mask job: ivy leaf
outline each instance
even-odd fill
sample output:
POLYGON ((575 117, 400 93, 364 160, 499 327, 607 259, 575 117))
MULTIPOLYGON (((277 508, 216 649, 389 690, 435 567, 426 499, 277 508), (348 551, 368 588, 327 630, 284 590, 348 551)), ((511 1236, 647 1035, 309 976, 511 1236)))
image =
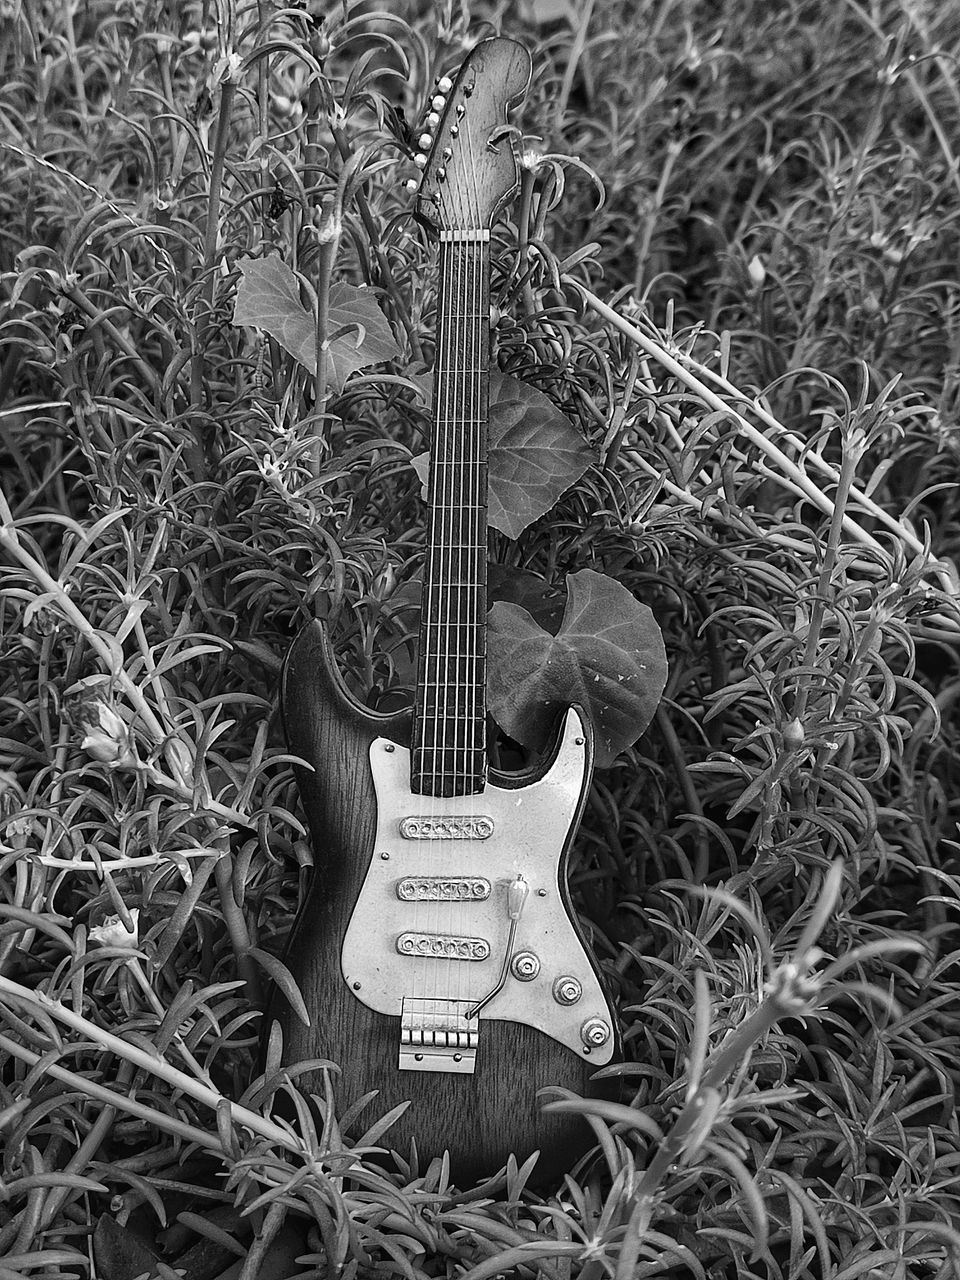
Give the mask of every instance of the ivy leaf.
POLYGON ((236 294, 233 324, 257 327, 270 335, 307 369, 316 373, 315 353, 316 331, 314 318, 302 304, 296 277, 291 269, 279 256, 271 254, 263 258, 240 258, 237 264, 242 276, 236 294))
POLYGON ((328 376, 335 393, 341 390, 347 378, 355 371, 399 357, 402 353, 373 290, 337 281, 330 287, 328 330, 330 335, 328 376))
POLYGON ((561 622, 565 604, 564 594, 530 571, 500 564, 489 564, 487 571, 487 598, 490 604, 501 601, 518 605, 524 608, 540 626, 552 634, 556 634, 561 622))
MULTIPOLYGON (((554 505, 560 496, 584 474, 594 454, 569 419, 539 390, 511 376, 491 371, 489 381, 490 409, 488 435, 488 524, 513 539, 554 505)), ((411 461, 425 489, 428 475, 428 454, 420 454, 411 461)))
POLYGON ((530 748, 541 748, 558 714, 572 704, 582 705, 595 730, 597 766, 609 767, 623 749, 634 743, 652 719, 666 683, 667 667, 662 635, 650 609, 612 578, 586 569, 567 576, 567 604, 556 636, 542 629, 524 607, 503 601, 495 603, 488 616, 488 705, 497 722, 513 739, 530 748))
MULTIPOLYGON (((311 373, 316 374, 316 323, 314 315, 302 305, 296 275, 278 255, 271 254, 264 258, 243 258, 238 261, 241 277, 236 296, 233 323, 258 328, 269 334, 311 373)), ((336 395, 353 372, 398 356, 400 348, 373 291, 338 281, 330 287, 328 320, 329 348, 328 377, 331 391, 336 395)))
POLYGON ((490 374, 489 481, 488 523, 511 538, 517 538, 521 532, 551 508, 563 493, 585 473, 593 455, 581 434, 544 393, 517 379, 492 370, 490 374))

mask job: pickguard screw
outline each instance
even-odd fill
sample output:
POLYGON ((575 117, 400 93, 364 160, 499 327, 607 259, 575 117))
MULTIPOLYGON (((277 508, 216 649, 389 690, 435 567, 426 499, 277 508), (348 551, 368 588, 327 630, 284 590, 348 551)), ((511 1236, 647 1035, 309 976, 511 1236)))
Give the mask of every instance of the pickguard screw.
POLYGON ((585 739, 582 737, 576 737, 574 740, 575 745, 584 745, 585 739))
POLYGON ((389 743, 385 745, 385 752, 391 753, 395 751, 395 745, 389 743))
POLYGON ((526 951, 515 954, 511 963, 511 970, 515 978, 521 981, 531 981, 537 976, 540 970, 540 959, 532 952, 526 951))
POLYGON ((361 990, 361 984, 359 981, 355 981, 352 985, 354 990, 361 990))
POLYGON ((541 888, 537 890, 537 896, 542 898, 547 896, 547 891, 541 888))
POLYGON ((553 990, 553 996, 557 1003, 566 1006, 574 1005, 582 997, 582 985, 573 975, 563 975, 554 981, 553 990))
POLYGON ((589 1047, 599 1047, 606 1043, 611 1034, 610 1026, 601 1018, 593 1017, 586 1020, 582 1025, 580 1031, 581 1038, 584 1044, 589 1047))
POLYGON ((389 860, 390 854, 384 851, 380 853, 380 858, 385 861, 389 860))

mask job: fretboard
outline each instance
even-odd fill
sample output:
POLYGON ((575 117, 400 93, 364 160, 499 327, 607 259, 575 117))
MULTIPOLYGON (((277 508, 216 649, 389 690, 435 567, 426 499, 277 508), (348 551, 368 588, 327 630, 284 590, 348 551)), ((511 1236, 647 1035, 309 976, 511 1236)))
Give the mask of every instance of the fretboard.
POLYGON ((483 790, 486 774, 486 706, 485 695, 487 512, 487 444, 489 325, 489 232, 460 232, 441 235, 436 363, 434 374, 433 432, 428 492, 428 520, 410 784, 414 793, 441 796, 470 794, 483 790))

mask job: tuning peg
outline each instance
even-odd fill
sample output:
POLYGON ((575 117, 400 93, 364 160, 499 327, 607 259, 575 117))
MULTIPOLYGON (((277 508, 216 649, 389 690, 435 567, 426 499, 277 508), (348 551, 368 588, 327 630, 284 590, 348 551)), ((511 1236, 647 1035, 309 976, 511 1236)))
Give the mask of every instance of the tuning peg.
POLYGON ((417 144, 421 150, 426 151, 432 146, 433 138, 429 132, 424 132, 418 137, 417 144))
POLYGON ((444 75, 437 79, 437 88, 440 94, 445 94, 449 93, 453 86, 453 82, 449 76, 444 75))
POLYGON ((440 94, 438 94, 431 99, 431 108, 438 113, 443 111, 446 105, 446 98, 440 94))
POLYGON ((435 128, 439 125, 440 119, 439 114, 431 111, 425 118, 425 126, 429 129, 435 128))
POLYGON ((426 155, 422 153, 418 153, 414 155, 413 161, 416 166, 421 169, 425 168, 427 161, 426 155))
POLYGON ((418 192, 420 184, 417 179, 412 178, 407 180, 404 184, 405 189, 412 194, 418 192))

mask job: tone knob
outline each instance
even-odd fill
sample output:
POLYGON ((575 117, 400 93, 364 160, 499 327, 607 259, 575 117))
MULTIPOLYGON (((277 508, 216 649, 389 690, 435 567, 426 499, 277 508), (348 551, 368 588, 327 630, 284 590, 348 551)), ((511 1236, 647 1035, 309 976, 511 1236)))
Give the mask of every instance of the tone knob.
POLYGON ((449 93, 453 86, 453 82, 449 76, 443 75, 437 80, 437 88, 440 94, 445 94, 449 93))
POLYGON ((514 977, 521 981, 531 981, 538 975, 541 966, 539 958, 535 953, 528 951, 521 951, 514 955, 511 964, 511 971, 514 977))
POLYGON ((553 985, 553 996, 556 1002, 562 1005, 569 1006, 574 1004, 582 997, 582 985, 573 975, 563 975, 556 979, 553 985))
POLYGON ((433 142, 433 136, 428 132, 424 132, 418 137, 417 144, 421 150, 425 151, 431 147, 433 142))
POLYGON ((446 105, 446 98, 438 93, 431 101, 431 109, 439 113, 443 111, 446 105))
POLYGON ((611 1033, 610 1027, 606 1021, 599 1017, 593 1017, 588 1019, 581 1025, 580 1033, 582 1042, 588 1049, 602 1046, 609 1040, 611 1033))

